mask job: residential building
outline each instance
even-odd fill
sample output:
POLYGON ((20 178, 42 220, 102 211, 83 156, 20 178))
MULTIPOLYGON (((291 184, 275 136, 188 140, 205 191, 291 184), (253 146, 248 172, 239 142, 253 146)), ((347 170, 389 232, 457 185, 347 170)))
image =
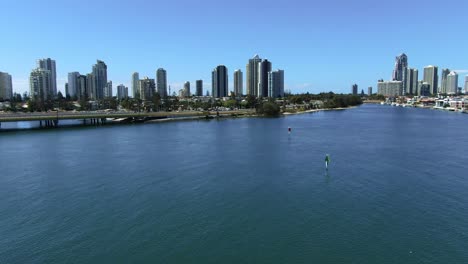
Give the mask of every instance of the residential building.
POLYGON ((449 73, 446 78, 446 94, 457 94, 458 90, 458 74, 455 72, 453 71, 449 73))
POLYGON ((127 99, 128 97, 128 87, 124 86, 126 85, 121 84, 117 86, 117 98, 118 100, 127 99))
POLYGON ((275 71, 270 71, 268 74, 268 97, 275 98, 284 97, 284 71, 279 69, 275 71))
POLYGON ((238 69, 234 71, 234 92, 235 96, 240 97, 243 95, 243 74, 241 70, 239 69, 238 69))
POLYGON ((95 84, 94 90, 91 94, 92 99, 96 100, 100 100, 104 98, 104 92, 106 88, 107 84, 107 65, 102 61, 97 59, 97 63, 93 66, 93 72, 95 84))
POLYGON ((95 82, 95 78, 94 74, 90 73, 86 75, 86 82, 87 92, 87 98, 89 99, 93 99, 94 97, 92 96, 96 93, 95 82))
POLYGON ((268 73, 271 72, 272 68, 272 63, 266 59, 265 59, 260 62, 259 61, 258 72, 258 97, 268 97, 268 73))
POLYGON ((379 80, 378 85, 378 94, 391 97, 397 96, 401 96, 403 92, 403 82, 401 81, 385 81, 379 80))
POLYGON ((133 98, 139 99, 140 97, 140 89, 139 85, 140 83, 139 74, 138 72, 134 72, 132 75, 132 86, 133 98))
POLYGON ((418 81, 418 69, 408 68, 406 70, 405 78, 406 84, 403 88, 403 95, 413 95, 417 93, 418 81))
POLYGON ((11 75, 5 72, 0 72, 0 99, 7 100, 11 100, 13 96, 13 92, 12 77, 11 75))
POLYGON ((57 94, 57 90, 56 71, 56 61, 49 58, 45 58, 47 59, 41 59, 37 60, 37 68, 50 71, 50 74, 48 88, 49 90, 46 92, 50 97, 55 98, 57 94))
POLYGON ((430 91, 431 95, 437 95, 438 91, 438 67, 436 66, 429 65, 424 68, 424 76, 423 81, 430 85, 430 91))
POLYGON ((77 89, 76 93, 78 98, 76 99, 81 100, 88 100, 89 98, 89 93, 87 77, 86 75, 79 75, 77 81, 77 89))
POLYGON ((73 98, 73 97, 77 96, 78 76, 79 78, 80 74, 79 72, 71 72, 69 73, 68 74, 68 92, 66 92, 66 96, 67 95, 73 98))
POLYGON ((352 87, 352 93, 353 95, 357 95, 358 93, 358 85, 357 84, 353 84, 352 87))
POLYGON ((258 55, 255 55, 252 59, 248 59, 250 60, 246 66, 246 86, 247 92, 246 90, 247 95, 258 96, 259 71, 259 64, 262 60, 261 59, 258 55))
POLYGON ((443 94, 447 94, 447 77, 450 73, 450 70, 448 69, 442 69, 441 76, 441 83, 439 92, 443 94))
POLYGON ((187 81, 184 83, 184 87, 183 89, 184 93, 184 97, 190 97, 191 95, 190 87, 190 83, 191 82, 187 81))
POLYGON ((431 85, 429 83, 422 81, 418 81, 418 95, 421 96, 430 96, 431 94, 431 85))
POLYGON ((370 96, 372 95, 372 87, 368 87, 368 91, 367 95, 370 96))
POLYGON ((203 80, 196 80, 196 96, 203 96, 203 80))
POLYGON ((408 74, 407 70, 408 66, 408 60, 407 55, 403 53, 395 58, 395 65, 392 77, 393 82, 394 81, 402 81, 402 95, 406 94, 407 87, 407 82, 408 74))
POLYGON ((156 85, 157 91, 159 94, 161 98, 166 98, 168 94, 167 93, 167 74, 165 69, 161 68, 159 68, 156 72, 156 85))
POLYGON ((30 95, 32 100, 45 100, 53 98, 53 96, 51 92, 52 91, 50 87, 51 83, 50 79, 51 77, 51 72, 52 71, 39 68, 38 68, 31 71, 29 80, 30 82, 30 95))
POLYGON ((223 65, 218 65, 212 72, 212 96, 215 98, 227 97, 228 95, 228 72, 227 67, 223 65))
POLYGON ((151 100, 155 92, 155 80, 147 77, 145 77, 139 81, 140 92, 139 93, 140 99, 145 100, 151 100))
POLYGON ((112 98, 113 94, 112 89, 112 81, 108 81, 110 82, 107 82, 104 92, 104 98, 112 98))
POLYGON ((468 75, 465 76, 465 81, 464 90, 465 94, 468 94, 468 75))

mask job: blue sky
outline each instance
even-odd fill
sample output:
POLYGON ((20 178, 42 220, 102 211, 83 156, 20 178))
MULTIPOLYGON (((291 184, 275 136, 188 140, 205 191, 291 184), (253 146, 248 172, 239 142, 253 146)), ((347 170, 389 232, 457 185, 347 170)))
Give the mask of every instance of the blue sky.
MULTIPOLYGON (((273 62, 273 68, 285 69, 285 86, 293 92, 306 92, 317 93, 323 91, 350 92, 352 83, 357 83, 361 89, 376 85, 378 78, 390 79, 395 56, 403 52, 408 55, 410 66, 420 69, 430 64, 445 68, 464 70, 468 68, 468 0, 456 0, 448 2, 427 0, 423 1, 396 0, 392 1, 338 1, 334 0, 320 1, 246 1, 242 0, 234 1, 144 1, 140 0, 124 1, 95 0, 73 1, 26 1, 18 0, 2 2, 0 53, 0 71, 11 73, 15 92, 23 92, 29 89, 28 79, 30 70, 34 68, 36 59, 50 57, 57 61, 58 88, 63 91, 68 72, 77 71, 84 74, 89 72, 96 59, 104 60, 108 66, 108 78, 113 81, 114 88, 121 83, 130 86, 131 74, 135 71, 154 79, 156 68, 163 67, 168 71, 168 80, 174 92, 180 89, 185 81, 194 83, 196 79, 204 79, 205 89, 210 89, 212 68, 220 64, 227 65, 230 76, 230 90, 232 90, 232 75, 235 69, 241 68, 245 76, 245 67, 248 60, 256 54, 273 62)), ((467 73, 460 73, 460 86, 463 79, 467 73)))

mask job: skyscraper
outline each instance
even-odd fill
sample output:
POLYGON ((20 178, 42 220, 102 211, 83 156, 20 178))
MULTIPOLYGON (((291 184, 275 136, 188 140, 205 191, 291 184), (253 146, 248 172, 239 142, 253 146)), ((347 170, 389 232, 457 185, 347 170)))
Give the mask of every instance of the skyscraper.
POLYGON ((228 96, 228 71, 225 65, 218 65, 212 72, 212 96, 216 98, 219 98, 228 96))
POLYGON ((183 88, 184 93, 184 97, 190 97, 191 95, 190 86, 190 82, 188 81, 187 80, 184 84, 184 90, 183 88))
POLYGON ((392 77, 393 81, 403 81, 403 76, 405 71, 408 66, 408 60, 407 55, 403 53, 403 54, 400 55, 396 57, 395 62, 395 66, 392 77))
POLYGON ((465 85, 464 86, 465 94, 468 94, 468 75, 466 75, 465 78, 465 85))
POLYGON ((48 88, 49 90, 45 93, 47 94, 51 97, 54 98, 57 94, 56 70, 56 61, 49 58, 46 59, 41 59, 37 60, 37 68, 50 71, 49 83, 48 88))
POLYGON ((72 72, 68 73, 68 94, 65 94, 73 98, 73 97, 77 96, 77 92, 78 78, 80 75, 80 73, 78 72, 72 72))
POLYGON ((246 67, 246 75, 247 73, 246 79, 247 77, 246 83, 247 95, 258 96, 258 87, 259 77, 258 72, 259 64, 262 60, 261 59, 258 55, 255 55, 254 58, 250 59, 246 67))
POLYGON ((417 93, 418 81, 418 70, 416 69, 408 68, 407 67, 405 77, 406 75, 405 82, 406 80, 406 85, 404 85, 403 90, 404 90, 403 93, 405 95, 414 95, 417 93))
POLYGON ((284 97, 284 71, 279 69, 275 71, 270 71, 268 74, 268 92, 267 96, 273 98, 284 97))
POLYGON ((102 61, 97 59, 97 63, 93 66, 93 72, 95 84, 94 91, 92 94, 93 99, 98 100, 100 100, 104 98, 104 90, 106 89, 107 81, 107 65, 102 61))
POLYGON ((140 94, 140 99, 145 100, 151 100, 154 94, 155 90, 155 81, 154 79, 150 79, 147 77, 145 77, 139 81, 140 83, 139 85, 140 89, 139 96, 140 94))
POLYGON ((5 72, 0 72, 0 98, 4 100, 8 100, 12 99, 13 95, 12 86, 12 79, 11 75, 5 72))
POLYGON ((260 62, 259 61, 258 72, 258 93, 257 93, 259 97, 268 97, 268 73, 271 72, 272 68, 272 63, 266 59, 265 59, 260 62))
POLYGON ((122 84, 121 84, 117 86, 117 98, 120 100, 128 98, 128 88, 126 87, 122 84))
POLYGON ((86 84, 88 95, 87 93, 88 99, 95 100, 95 95, 96 91, 95 84, 95 77, 93 73, 90 73, 86 75, 87 86, 86 84))
POLYGON ((76 94, 78 98, 78 100, 85 100, 89 99, 89 94, 87 76, 85 75, 79 75, 77 79, 77 85, 76 94))
POLYGON ((368 91, 367 95, 370 96, 372 95, 372 87, 368 87, 368 91))
POLYGON ((358 85, 357 84, 353 84, 352 87, 352 93, 353 95, 357 95, 358 93, 358 85))
POLYGON ((456 72, 452 71, 447 75, 446 82, 446 93, 449 94, 457 94, 458 90, 458 75, 456 72))
POLYGON ((162 98, 168 97, 167 96, 167 74, 165 69, 161 68, 159 68, 156 72, 156 85, 157 91, 162 98))
POLYGON ((447 92, 447 77, 450 73, 450 70, 448 69, 442 69, 441 76, 441 81, 440 90, 439 92, 443 94, 446 94, 447 92))
POLYGON ((104 98, 111 98, 113 96, 112 89, 112 81, 108 81, 110 82, 107 82, 104 92, 104 98))
POLYGON ((239 97, 243 95, 243 74, 241 70, 239 69, 238 69, 234 71, 234 90, 235 96, 239 97))
POLYGON ((437 90, 438 82, 438 67, 436 66, 429 65, 424 68, 424 76, 423 81, 430 85, 430 93, 433 95, 437 95, 438 89, 437 90))
POLYGON ((196 96, 203 96, 203 80, 196 80, 196 96))
POLYGON ((43 101, 44 100, 51 99, 52 94, 50 94, 51 89, 50 88, 51 81, 50 80, 51 76, 51 72, 50 70, 46 70, 39 68, 37 68, 30 73, 30 95, 33 101, 34 100, 39 100, 43 101))
POLYGON ((134 72, 132 75, 132 86, 133 98, 139 99, 140 97, 139 77, 139 73, 138 72, 134 72))

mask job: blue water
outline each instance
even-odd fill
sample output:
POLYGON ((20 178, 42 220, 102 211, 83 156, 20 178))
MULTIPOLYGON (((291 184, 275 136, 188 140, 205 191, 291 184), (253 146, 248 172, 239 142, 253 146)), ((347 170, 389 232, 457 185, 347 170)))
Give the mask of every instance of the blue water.
POLYGON ((365 105, 357 108, 341 111, 330 111, 276 118, 256 118, 179 122, 138 125, 93 127, 7 132, 0 133, 0 263, 468 263, 468 143, 467 139, 468 115, 441 111, 373 105, 365 105), (331 156, 330 171, 325 170, 324 158, 327 153, 331 156), (288 136, 287 127, 293 128, 288 136))

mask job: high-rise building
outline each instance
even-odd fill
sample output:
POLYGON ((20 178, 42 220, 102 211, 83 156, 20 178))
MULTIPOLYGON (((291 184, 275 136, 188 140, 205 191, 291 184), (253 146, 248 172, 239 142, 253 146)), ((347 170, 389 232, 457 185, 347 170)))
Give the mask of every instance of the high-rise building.
POLYGON ((203 80, 196 80, 196 96, 203 96, 203 80))
POLYGON ((65 92, 66 96, 69 95, 69 87, 68 83, 69 82, 65 83, 64 87, 65 85, 64 89, 65 87, 65 92))
POLYGON ((87 95, 88 99, 95 100, 94 96, 96 92, 95 83, 95 77, 93 73, 90 73, 86 75, 86 79, 87 95))
POLYGON ((468 75, 465 76, 465 81, 464 90, 465 94, 468 94, 468 75))
POLYGON ((430 93, 433 95, 437 95, 438 89, 437 90, 438 82, 438 68, 439 67, 430 65, 424 68, 424 76, 423 81, 429 84, 430 86, 430 93))
POLYGON ((368 91, 367 95, 370 96, 372 95, 372 87, 368 87, 368 91))
POLYGON ((107 82, 104 92, 104 98, 112 98, 113 93, 112 92, 112 81, 108 81, 110 82, 107 82))
POLYGON ((134 72, 132 75, 132 86, 133 98, 139 99, 140 97, 140 89, 139 85, 140 83, 139 74, 138 72, 134 72))
POLYGON ((357 95, 358 93, 358 85, 357 84, 353 84, 352 87, 352 93, 353 95, 357 95))
POLYGON ((262 60, 261 59, 258 55, 255 55, 252 59, 248 59, 250 60, 246 66, 246 86, 247 92, 246 90, 247 95, 258 96, 259 70, 258 71, 259 65, 259 64, 262 60))
POLYGON ((447 77, 450 73, 450 70, 448 69, 442 69, 441 76, 441 83, 439 92, 443 94, 446 94, 447 92, 447 77))
POLYGON ((53 98, 51 92, 50 94, 51 88, 49 87, 51 83, 50 79, 51 77, 51 72, 52 71, 39 68, 37 68, 30 73, 30 95, 33 101, 34 100, 41 100, 41 101, 53 98))
POLYGON ((41 59, 37 60, 37 68, 50 71, 50 75, 48 88, 49 90, 45 93, 47 94, 52 98, 56 97, 57 93, 56 71, 56 61, 49 58, 45 58, 47 59, 41 59))
POLYGON ((73 97, 77 96, 77 92, 78 78, 80 75, 80 73, 78 72, 72 72, 68 73, 68 93, 65 94, 67 95, 73 98, 73 97))
POLYGON ((265 59, 260 62, 259 61, 258 72, 258 97, 268 97, 268 73, 271 72, 272 68, 272 63, 266 59, 265 59))
POLYGON ((145 100, 151 100, 154 94, 155 90, 155 80, 153 79, 149 79, 148 77, 144 77, 144 78, 140 80, 140 85, 139 83, 140 91, 140 99, 145 100))
POLYGON ((421 96, 430 96, 431 94, 431 85, 428 83, 424 81, 418 81, 418 95, 421 96))
POLYGON ((405 77, 406 75, 405 81, 406 85, 404 85, 403 90, 403 95, 413 95, 417 93, 418 81, 418 70, 416 69, 408 68, 407 67, 405 77))
POLYGON ((401 81, 386 81, 380 80, 378 83, 378 94, 391 97, 397 96, 401 96, 403 92, 403 82, 401 81))
POLYGON ((157 91, 162 98, 168 97, 167 96, 167 74, 165 69, 161 68, 159 68, 156 72, 156 85, 157 91))
POLYGON ((268 92, 267 96, 273 98, 284 97, 284 71, 279 69, 275 71, 270 71, 268 74, 268 92))
POLYGON ((403 53, 403 54, 400 55, 396 57, 395 62, 395 67, 393 73, 392 80, 395 81, 403 81, 403 76, 405 71, 408 66, 408 60, 407 55, 403 53))
POLYGON ((89 92, 88 87, 87 76, 85 75, 79 75, 77 79, 76 96, 77 94, 78 100, 85 100, 89 99, 89 92))
POLYGON ((184 87, 183 89, 184 93, 184 97, 190 97, 191 95, 190 87, 190 83, 191 82, 187 81, 184 83, 184 87))
POLYGON ((93 99, 95 99, 100 100, 104 98, 104 92, 106 88, 107 82, 107 65, 102 61, 97 59, 97 63, 93 66, 93 73, 95 80, 94 78, 95 83, 94 92, 92 95, 93 99))
POLYGON ((458 74, 455 72, 453 71, 449 73, 446 78, 446 93, 449 94, 457 94, 458 90, 458 74))
POLYGON ((212 72, 212 96, 215 98, 227 97, 228 95, 228 72, 227 67, 223 65, 218 65, 212 72))
POLYGON ((240 97, 243 95, 243 74, 241 70, 240 69, 236 69, 238 70, 234 71, 234 92, 235 96, 240 97))
POLYGON ((13 95, 12 82, 12 76, 9 74, 5 72, 0 72, 0 99, 7 100, 8 100, 12 99, 13 95))
POLYGON ((125 85, 121 84, 117 86, 117 98, 120 100, 128 98, 128 89, 125 85))

